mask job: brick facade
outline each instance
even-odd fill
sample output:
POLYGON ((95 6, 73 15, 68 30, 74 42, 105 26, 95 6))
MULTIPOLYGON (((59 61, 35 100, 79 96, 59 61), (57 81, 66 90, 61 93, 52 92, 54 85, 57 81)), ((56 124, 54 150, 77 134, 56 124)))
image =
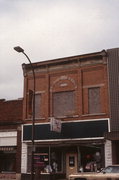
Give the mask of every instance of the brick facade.
MULTIPOLYGON (((98 154, 101 154, 101 166, 103 167, 112 161, 105 160, 105 152, 110 152, 111 144, 110 146, 105 142, 104 134, 110 130, 109 121, 110 116, 109 105, 108 82, 108 73, 107 65, 108 61, 106 52, 104 50, 100 52, 76 56, 40 62, 32 64, 35 72, 35 85, 36 83, 35 95, 36 99, 35 104, 35 134, 34 138, 36 159, 40 157, 42 153, 46 153, 48 162, 42 162, 44 163, 52 165, 52 154, 54 150, 59 162, 58 170, 62 175, 62 177, 67 177, 71 173, 76 173, 82 165, 85 170, 87 160, 88 155, 93 160, 94 155, 98 149, 99 150, 98 154), (59 133, 51 131, 50 125, 52 117, 55 117, 57 120, 61 120, 61 132, 59 133), (70 156, 74 158, 76 162, 75 165, 74 170, 70 171, 70 163, 68 163, 70 156)), ((23 64, 24 80, 24 91, 23 114, 24 123, 23 126, 23 145, 22 156, 22 160, 25 164, 22 163, 22 173, 30 172, 30 160, 31 146, 32 122, 31 107, 29 110, 31 99, 31 93, 33 90, 33 80, 31 66, 28 64, 23 64), (24 156, 24 152, 26 152, 27 156, 24 156)), ((38 166, 36 162, 35 167, 38 166)))
MULTIPOLYGON (((12 100, 6 101, 5 99, 1 99, 0 102, 0 137, 1 141, 0 148, 0 154, 1 154, 9 150, 9 148, 13 148, 15 152, 15 153, 14 157, 16 162, 14 163, 16 164, 15 166, 11 171, 15 171, 16 173, 20 173, 21 171, 21 130, 22 118, 23 104, 23 100, 21 99, 16 100, 12 100), (12 138, 16 138, 12 140, 13 139, 11 139, 14 133, 15 134, 17 134, 12 138)), ((5 163, 8 163, 6 159, 6 162, 2 164, 2 162, 0 166, 1 171, 10 171, 9 168, 7 169, 5 169, 5 163)), ((9 152, 6 153, 14 153, 9 151, 9 152)), ((12 158, 11 161, 13 161, 12 158)))
MULTIPOLYGON (((35 73, 36 77, 36 94, 41 94, 41 114, 40 119, 37 119, 37 122, 45 122, 49 121, 49 117, 53 117, 53 94, 56 92, 62 92, 75 91, 75 110, 71 116, 71 120, 79 118, 83 120, 88 119, 105 118, 109 117, 108 96, 108 91, 107 89, 108 85, 107 70, 107 66, 105 58, 105 52, 100 52, 100 53, 88 55, 74 57, 64 58, 52 61, 33 64, 36 71, 35 73), (89 114, 88 103, 88 88, 100 87, 101 109, 100 113, 94 114, 89 114)), ((24 72, 25 78, 25 84, 24 89, 25 87, 24 111, 24 119, 27 119, 26 124, 30 118, 28 114, 28 95, 29 89, 33 89, 33 83, 31 71, 29 70, 29 66, 26 65, 27 74, 26 72, 24 72)), ((66 116, 61 119, 67 121, 70 117, 66 116)))

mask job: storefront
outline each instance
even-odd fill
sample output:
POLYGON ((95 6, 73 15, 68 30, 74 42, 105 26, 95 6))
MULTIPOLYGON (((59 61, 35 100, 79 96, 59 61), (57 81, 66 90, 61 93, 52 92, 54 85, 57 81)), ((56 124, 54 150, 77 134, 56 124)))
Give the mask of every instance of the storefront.
MULTIPOLYGON (((35 143, 34 164, 34 168, 37 169, 37 168, 41 169, 42 173, 54 173, 61 177, 68 177, 72 173, 83 171, 96 171, 104 166, 104 161, 105 157, 104 152, 104 147, 105 141, 103 136, 104 132, 108 132, 108 119, 103 119, 105 120, 82 121, 68 122, 62 123, 62 129, 61 133, 58 133, 50 131, 50 124, 46 123, 47 124, 39 124, 35 125, 35 143)), ((22 156, 22 173, 30 173, 31 167, 31 151, 32 147, 30 142, 31 136, 31 125, 23 125, 23 133, 22 156)))
POLYGON ((16 147, 8 146, 6 147, 0 147, 0 172, 4 173, 5 172, 15 172, 16 170, 16 147))
POLYGON ((0 171, 1 173, 8 172, 16 172, 16 155, 17 139, 17 132, 15 131, 11 131, 7 132, 0 132, 0 171))

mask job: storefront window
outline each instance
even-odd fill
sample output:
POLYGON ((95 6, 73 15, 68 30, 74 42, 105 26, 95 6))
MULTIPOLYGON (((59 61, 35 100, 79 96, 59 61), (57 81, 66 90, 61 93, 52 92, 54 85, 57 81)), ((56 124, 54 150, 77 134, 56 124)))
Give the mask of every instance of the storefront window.
POLYGON ((62 152, 60 148, 52 148, 51 151, 51 165, 54 173, 55 172, 61 172, 62 170, 62 165, 61 167, 62 159, 62 152))
MULTIPOLYGON (((61 172, 62 168, 62 152, 61 148, 57 148, 43 147, 45 148, 41 147, 36 147, 36 150, 34 154, 34 170, 40 169, 42 172, 47 173, 52 173, 52 172, 56 173, 61 172)), ((31 170, 31 147, 28 147, 28 156, 27 167, 27 171, 30 172, 31 170)))
POLYGON ((84 147, 80 147, 81 157, 81 165, 82 171, 87 172, 91 172, 95 171, 95 172, 101 169, 102 167, 102 158, 103 160, 102 156, 103 156, 101 153, 101 147, 88 147, 82 146, 84 147))
POLYGON ((3 171, 8 172, 15 172, 16 170, 16 149, 15 151, 14 147, 12 151, 11 148, 7 147, 3 147, 3 150, 0 150, 0 172, 5 172, 3 171))

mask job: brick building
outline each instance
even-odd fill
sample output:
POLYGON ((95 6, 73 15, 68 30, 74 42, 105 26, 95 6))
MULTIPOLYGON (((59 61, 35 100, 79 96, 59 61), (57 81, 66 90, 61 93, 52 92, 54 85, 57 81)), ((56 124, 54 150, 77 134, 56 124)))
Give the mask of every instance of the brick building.
MULTIPOLYGON (((118 63, 115 58, 111 56, 112 52, 117 54, 118 49, 111 50, 99 52, 52 60, 35 63, 32 64, 35 71, 36 83, 35 100, 36 98, 35 109, 35 140, 34 167, 40 167, 42 161, 44 172, 48 172, 47 165, 50 165, 58 177, 68 177, 69 174, 79 172, 82 167, 84 171, 89 171, 89 164, 92 171, 105 166, 115 161, 112 158, 112 140, 109 135, 111 131, 119 130, 113 123, 113 120, 111 110, 111 92, 110 87, 112 87, 110 78, 113 74, 111 68, 115 61, 118 63), (61 125, 61 132, 55 132, 51 127, 51 121, 53 121, 56 129, 61 125), (59 124, 60 119, 62 124, 59 124)), ((24 175, 31 171, 31 143, 32 119, 31 112, 29 108, 30 97, 30 93, 33 88, 33 77, 30 65, 28 64, 23 64, 24 80, 24 93, 23 116, 24 122, 23 127, 22 160, 21 171, 24 175)), ((115 151, 119 148, 115 146, 115 151)), ((116 115, 117 119, 114 121, 119 121, 116 115)))
MULTIPOLYGON (((15 100, 11 100, 7 101, 4 99, 0 99, 0 171, 3 175, 4 173, 8 176, 9 173, 13 173, 19 175, 21 172, 21 129, 22 119, 23 103, 22 105, 23 100, 21 99, 15 100)), ((5 174, 4 177, 6 177, 5 174)))

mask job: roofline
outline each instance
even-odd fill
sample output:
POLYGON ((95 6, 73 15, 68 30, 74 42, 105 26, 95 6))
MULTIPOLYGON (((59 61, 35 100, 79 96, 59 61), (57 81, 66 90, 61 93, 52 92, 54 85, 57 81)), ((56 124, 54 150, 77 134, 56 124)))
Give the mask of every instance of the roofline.
POLYGON ((10 121, 3 121, 5 122, 1 121, 0 123, 0 126, 5 126, 12 125, 16 125, 23 124, 22 119, 18 120, 14 121, 16 122, 10 121))
MULTIPOLYGON (((107 56, 107 54, 105 50, 101 50, 103 51, 91 53, 79 55, 66 57, 54 59, 41 61, 39 62, 32 63, 33 67, 46 66, 58 63, 66 62, 70 60, 71 61, 72 59, 72 61, 78 58, 80 60, 82 60, 88 58, 98 57, 102 56, 100 57, 105 56, 107 56)), ((30 64, 27 64, 23 63, 22 66, 23 70, 24 68, 26 69, 30 68, 30 64)))
POLYGON ((17 101, 23 101, 23 98, 19 98, 17 99, 10 99, 8 100, 4 99, 0 99, 0 103, 12 102, 11 101, 13 102, 14 100, 14 102, 17 101))

